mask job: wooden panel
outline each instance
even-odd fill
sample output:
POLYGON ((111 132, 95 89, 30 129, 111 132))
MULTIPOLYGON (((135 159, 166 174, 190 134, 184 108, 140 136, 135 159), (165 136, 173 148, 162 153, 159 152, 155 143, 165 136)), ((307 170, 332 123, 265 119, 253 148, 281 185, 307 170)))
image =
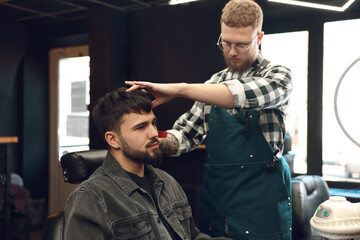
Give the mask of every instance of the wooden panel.
POLYGON ((4 137, 0 137, 0 143, 17 143, 18 141, 18 137, 14 136, 2 136, 4 137))

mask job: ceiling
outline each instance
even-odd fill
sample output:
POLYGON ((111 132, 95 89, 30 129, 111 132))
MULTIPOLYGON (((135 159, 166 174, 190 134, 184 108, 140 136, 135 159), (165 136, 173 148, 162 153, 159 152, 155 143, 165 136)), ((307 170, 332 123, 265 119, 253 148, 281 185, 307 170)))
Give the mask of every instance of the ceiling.
POLYGON ((90 7, 98 5, 114 9, 125 12, 134 11, 168 4, 168 0, 0 0, 0 16, 5 16, 17 22, 43 22, 49 20, 57 20, 61 21, 72 20, 80 18, 87 17, 88 11, 90 7))
MULTIPOLYGON (((169 0, 0 0, 0 18, 4 19, 5 18, 11 21, 37 24, 46 23, 50 21, 70 21, 87 17, 91 7, 102 6, 124 12, 130 12, 160 6, 164 6, 168 5, 169 0)), ((263 9, 267 16, 269 16, 274 19, 281 17, 305 16, 309 13, 320 14, 318 13, 330 12, 323 10, 316 10, 308 8, 270 2, 263 0, 258 0, 258 2, 263 9)), ((342 5, 349 0, 302 0, 306 2, 312 2, 321 4, 342 5)), ((356 0, 346 11, 360 11, 360 1, 356 0)), ((200 0, 204 3, 207 1, 221 1, 219 0, 200 0)), ((220 0, 225 3, 228 0, 220 0)))

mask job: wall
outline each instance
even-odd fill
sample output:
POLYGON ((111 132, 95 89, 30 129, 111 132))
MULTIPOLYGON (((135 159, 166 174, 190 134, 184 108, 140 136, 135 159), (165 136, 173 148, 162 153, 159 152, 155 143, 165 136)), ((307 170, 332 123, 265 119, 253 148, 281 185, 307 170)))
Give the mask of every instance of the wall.
MULTIPOLYGON (((22 98, 20 97, 22 92, 23 61, 23 57, 27 47, 28 31, 24 25, 11 23, 4 20, 0 22, 0 99, 0 136, 20 136, 22 127, 22 109, 21 104, 22 98)), ((22 172, 21 167, 23 162, 19 161, 21 154, 18 153, 19 147, 19 143, 14 145, 14 156, 12 164, 12 170, 21 174, 22 172)))
MULTIPOLYGON (((222 55, 216 44, 220 33, 220 25, 219 21, 221 12, 223 5, 222 1, 210 1, 206 4, 180 5, 161 7, 137 12, 132 15, 131 22, 132 65, 133 69, 131 77, 134 80, 145 80, 157 82, 187 82, 202 83, 210 78, 212 74, 221 70, 225 67, 222 55)), ((181 99, 176 99, 165 105, 158 107, 155 111, 159 118, 159 127, 162 129, 170 128, 177 117, 187 110, 192 105, 192 101, 181 99)))
POLYGON ((70 23, 42 25, 31 25, 27 23, 17 23, 8 21, 0 16, 0 113, 0 136, 19 136, 19 143, 15 145, 14 160, 12 164, 12 171, 20 174, 23 178, 25 187, 30 190, 32 198, 48 198, 48 127, 49 103, 48 88, 49 84, 48 79, 48 57, 49 49, 54 47, 72 45, 79 45, 87 42, 87 36, 83 33, 87 31, 87 21, 81 21, 70 23))

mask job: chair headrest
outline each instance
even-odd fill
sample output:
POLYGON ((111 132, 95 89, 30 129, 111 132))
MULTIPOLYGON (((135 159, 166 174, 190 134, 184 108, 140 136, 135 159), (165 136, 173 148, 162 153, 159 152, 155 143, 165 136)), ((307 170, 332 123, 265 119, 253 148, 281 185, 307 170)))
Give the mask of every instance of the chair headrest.
POLYGON ((291 147, 292 143, 292 138, 290 134, 288 133, 285 134, 284 143, 284 147, 283 154, 285 154, 292 150, 291 148, 292 146, 291 147))
POLYGON ((308 195, 312 194, 315 190, 316 185, 315 181, 315 177, 313 176, 305 176, 301 179, 304 184, 308 195))
POLYGON ((91 174, 100 166, 101 166, 104 159, 107 153, 107 150, 99 149, 92 149, 94 150, 81 151, 68 153, 62 156, 60 160, 63 172, 64 181, 70 183, 80 183, 90 177, 91 174))
POLYGON ((293 178, 293 180, 298 180, 302 181, 305 187, 307 194, 310 195, 314 193, 315 191, 319 191, 319 189, 328 189, 327 183, 326 182, 322 177, 315 175, 303 175, 293 178))

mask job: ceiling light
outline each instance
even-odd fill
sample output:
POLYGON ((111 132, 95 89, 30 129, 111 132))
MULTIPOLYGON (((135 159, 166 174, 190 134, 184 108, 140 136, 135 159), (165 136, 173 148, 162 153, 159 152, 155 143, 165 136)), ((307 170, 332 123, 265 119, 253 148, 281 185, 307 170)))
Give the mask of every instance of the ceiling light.
POLYGON ((170 0, 169 5, 173 5, 185 3, 196 1, 199 1, 197 0, 170 0))
POLYGON ((348 8, 355 0, 349 0, 344 4, 341 6, 336 6, 324 4, 315 3, 307 1, 293 0, 269 0, 267 1, 280 3, 293 5, 307 7, 322 9, 342 12, 348 8))

